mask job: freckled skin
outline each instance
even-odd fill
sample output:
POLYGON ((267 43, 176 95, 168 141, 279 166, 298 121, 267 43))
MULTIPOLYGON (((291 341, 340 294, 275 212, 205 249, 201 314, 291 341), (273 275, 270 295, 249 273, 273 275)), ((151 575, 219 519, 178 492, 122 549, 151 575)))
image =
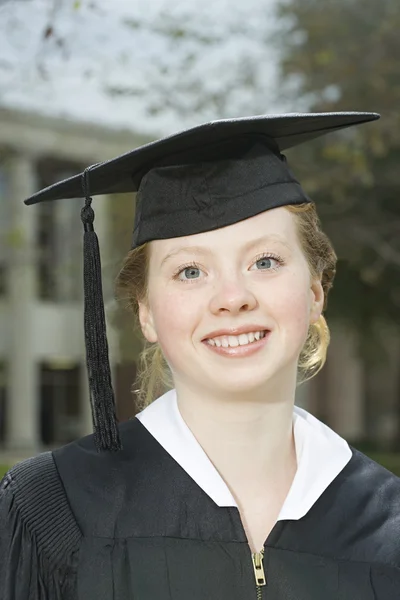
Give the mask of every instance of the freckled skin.
POLYGON ((185 237, 150 242, 149 306, 140 305, 140 320, 144 335, 151 342, 158 341, 173 373, 176 388, 188 388, 198 394, 212 390, 213 394, 241 394, 273 387, 295 377, 299 355, 306 339, 310 323, 316 321, 321 313, 323 304, 323 290, 319 281, 312 281, 306 260, 297 237, 295 216, 281 206, 224 228, 185 237), (251 356, 233 359, 218 355, 207 348, 200 340, 209 332, 222 328, 236 327, 254 323, 272 330, 265 348, 251 356), (211 250, 211 256, 185 252, 174 256, 161 266, 162 259, 177 246, 203 246, 211 250), (281 240, 271 239, 246 251, 242 248, 250 241, 266 235, 280 236, 281 240), (275 258, 266 263, 258 258, 263 253, 280 257, 285 262, 281 266, 275 258), (198 264, 194 272, 191 266, 174 280, 174 272, 193 261, 198 264))

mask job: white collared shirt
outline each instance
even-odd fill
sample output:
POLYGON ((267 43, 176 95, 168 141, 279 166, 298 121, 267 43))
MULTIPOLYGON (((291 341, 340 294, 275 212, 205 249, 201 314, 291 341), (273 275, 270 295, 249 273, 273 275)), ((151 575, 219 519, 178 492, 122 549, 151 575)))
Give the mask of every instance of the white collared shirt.
MULTIPOLYGON (((298 520, 305 515, 352 458, 352 453, 346 441, 324 424, 303 409, 294 406, 293 417, 294 435, 297 463, 297 471, 288 494, 280 512, 278 520, 298 520)), ((136 416, 147 430, 218 506, 225 507, 237 507, 237 504, 225 482, 185 422, 178 408, 176 390, 173 389, 164 394, 136 416)))

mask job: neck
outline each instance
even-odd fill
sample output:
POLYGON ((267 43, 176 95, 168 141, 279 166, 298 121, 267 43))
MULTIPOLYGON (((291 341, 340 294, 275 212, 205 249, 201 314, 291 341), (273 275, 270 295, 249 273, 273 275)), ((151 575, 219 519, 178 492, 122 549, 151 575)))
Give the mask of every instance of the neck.
POLYGON ((183 418, 206 453, 227 484, 239 505, 244 502, 246 497, 262 498, 273 489, 286 490, 281 492, 284 498, 292 481, 296 468, 296 459, 292 424, 295 387, 295 382, 291 387, 287 384, 284 388, 254 393, 246 393, 246 397, 231 396, 230 400, 226 395, 222 398, 203 390, 200 396, 198 389, 194 394, 188 389, 177 388, 178 407, 183 418))

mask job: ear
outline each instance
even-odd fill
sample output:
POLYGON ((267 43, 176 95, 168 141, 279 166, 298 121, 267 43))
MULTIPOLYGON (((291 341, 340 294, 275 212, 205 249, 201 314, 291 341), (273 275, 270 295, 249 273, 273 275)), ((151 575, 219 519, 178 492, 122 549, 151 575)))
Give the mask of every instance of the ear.
POLYGON ((155 327, 153 317, 150 308, 147 303, 139 303, 139 320, 142 332, 147 341, 154 344, 158 340, 155 327))
POLYGON ((312 324, 316 322, 320 317, 322 313, 324 304, 324 297, 325 297, 321 281, 320 279, 314 279, 311 284, 310 292, 311 292, 310 317, 310 323, 312 324))

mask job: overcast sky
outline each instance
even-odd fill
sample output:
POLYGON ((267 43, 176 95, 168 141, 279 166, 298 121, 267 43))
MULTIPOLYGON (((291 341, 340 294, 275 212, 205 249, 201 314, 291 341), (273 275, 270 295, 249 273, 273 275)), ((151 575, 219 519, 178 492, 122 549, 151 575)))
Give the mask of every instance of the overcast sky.
POLYGON ((142 0, 4 0, 0 0, 0 105, 32 110, 42 113, 100 123, 114 127, 131 129, 141 133, 159 136, 212 119, 285 111, 276 93, 277 52, 271 40, 271 33, 278 27, 274 12, 276 0, 142 0))

